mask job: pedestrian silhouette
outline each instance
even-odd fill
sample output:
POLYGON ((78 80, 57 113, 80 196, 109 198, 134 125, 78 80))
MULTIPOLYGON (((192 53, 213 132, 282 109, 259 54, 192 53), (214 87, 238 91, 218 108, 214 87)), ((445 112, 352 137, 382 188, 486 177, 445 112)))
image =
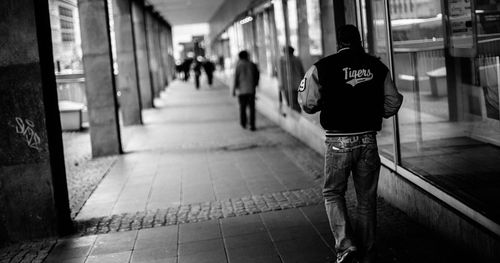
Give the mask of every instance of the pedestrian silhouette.
POLYGON ((248 107, 249 110, 249 118, 250 130, 255 131, 256 128, 255 123, 255 97, 256 87, 259 81, 259 72, 256 64, 250 61, 248 52, 244 50, 239 53, 239 59, 236 66, 234 78, 233 96, 238 95, 239 104, 240 108, 240 123, 243 128, 246 128, 247 124, 247 116, 246 111, 248 107))

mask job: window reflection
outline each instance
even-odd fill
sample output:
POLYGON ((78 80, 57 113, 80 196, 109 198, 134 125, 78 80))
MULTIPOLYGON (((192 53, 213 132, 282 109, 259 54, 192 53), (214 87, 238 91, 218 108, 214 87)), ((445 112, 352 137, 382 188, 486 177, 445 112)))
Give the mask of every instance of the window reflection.
MULTIPOLYGON (((439 1, 414 1, 406 1, 408 8, 400 8, 401 1, 390 1, 391 9, 395 77, 398 88, 405 98, 399 116, 400 147, 402 166, 413 171, 464 201, 479 209, 492 218, 500 219, 500 214, 497 210, 500 198, 497 181, 492 175, 500 173, 500 129, 498 99, 500 69, 498 33, 500 19, 492 26, 486 19, 476 18, 477 24, 473 23, 473 9, 470 1, 444 1, 446 5, 442 9, 439 1), (447 16, 449 20, 443 20, 443 15, 447 16), (415 9, 417 2, 422 5, 415 9), (450 21, 445 26, 442 21, 450 21), (473 36, 474 32, 478 33, 477 37, 473 36)), ((500 4, 493 4, 489 1, 478 0, 476 7, 482 10, 477 16, 492 14, 491 19, 497 19, 500 4), (481 1, 488 4, 481 6, 481 1)))
MULTIPOLYGON (((384 1, 382 0, 376 0, 372 1, 361 1, 362 15, 364 16, 361 20, 363 24, 360 31, 365 33, 362 37, 367 52, 381 59, 384 64, 389 67, 389 48, 387 35, 387 31, 384 1)), ((382 129, 378 134, 378 142, 380 154, 391 160, 394 158, 394 132, 392 118, 383 120, 382 129)))
POLYGON ((321 29, 320 18, 320 9, 319 0, 306 0, 307 14, 308 29, 309 43, 309 52, 311 56, 320 56, 323 54, 322 45, 321 29))

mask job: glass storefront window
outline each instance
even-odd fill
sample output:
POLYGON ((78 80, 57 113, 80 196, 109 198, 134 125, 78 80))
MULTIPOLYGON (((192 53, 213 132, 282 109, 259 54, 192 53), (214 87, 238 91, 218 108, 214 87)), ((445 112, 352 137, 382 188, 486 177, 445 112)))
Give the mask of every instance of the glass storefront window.
POLYGON ((287 2, 288 14, 289 34, 289 38, 290 44, 295 50, 294 54, 299 56, 299 51, 298 28, 298 20, 297 5, 297 1, 295 0, 288 0, 287 2))
MULTIPOLYGON (((399 90, 404 96, 404 102, 398 115, 400 140, 401 165, 429 181, 494 220, 500 223, 500 213, 497 208, 500 204, 500 186, 496 177, 500 171, 500 128, 498 103, 499 99, 500 53, 499 38, 500 4, 491 4, 493 1, 475 0, 476 13, 468 0, 446 0, 443 9, 440 1, 428 0, 417 9, 404 10, 394 7, 393 1, 389 2, 391 6, 393 45, 394 75, 399 90), (469 19, 474 15, 491 14, 488 18, 469 19), (487 21, 496 19, 495 23, 491 24, 487 21), (450 18, 443 20, 443 14, 450 18), (444 26, 443 21, 450 21, 444 26), (489 29, 492 33, 487 37, 489 29)), ((413 0, 410 4, 415 5, 417 1, 413 0)))
POLYGON ((307 12, 308 31, 309 39, 309 52, 311 56, 320 56, 323 54, 322 45, 321 24, 320 15, 320 9, 319 0, 306 0, 307 12))
POLYGON ((285 25, 283 9, 283 5, 281 1, 275 1, 273 2, 274 8, 274 17, 276 29, 276 34, 278 42, 279 47, 283 47, 286 46, 286 38, 285 25))
MULTIPOLYGON (((362 15, 363 16, 361 20, 363 24, 361 25, 360 32, 364 32, 362 37, 367 52, 374 56, 379 57, 384 64, 388 67, 390 67, 389 60, 389 47, 387 33, 386 35, 387 29, 384 0, 375 0, 371 1, 361 1, 362 15)), ((391 160, 394 158, 394 137, 393 118, 388 119, 384 119, 382 129, 378 134, 378 145, 380 154, 391 160)))
POLYGON ((268 64, 266 48, 266 37, 264 31, 264 13, 260 13, 255 16, 255 20, 256 37, 255 41, 258 52, 258 61, 257 61, 261 72, 268 72, 269 65, 268 64))

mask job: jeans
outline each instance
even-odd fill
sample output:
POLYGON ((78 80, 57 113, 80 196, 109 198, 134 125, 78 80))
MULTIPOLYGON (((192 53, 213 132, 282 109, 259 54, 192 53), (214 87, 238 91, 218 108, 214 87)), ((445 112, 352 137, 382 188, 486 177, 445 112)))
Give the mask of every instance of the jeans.
POLYGON ((246 128, 247 122, 247 116, 246 112, 247 106, 249 109, 249 113, 250 111, 249 117, 250 127, 251 129, 255 129, 255 94, 242 94, 238 96, 240 108, 240 123, 243 128, 246 128))
POLYGON ((326 210, 332 232, 335 239, 335 248, 338 253, 352 247, 356 247, 361 257, 362 262, 373 262, 375 254, 376 206, 378 179, 381 165, 377 146, 375 133, 352 136, 338 136, 326 138, 325 171, 325 178, 323 192, 326 210), (349 176, 352 172, 357 201, 357 224, 353 228, 347 211, 345 196, 349 176))

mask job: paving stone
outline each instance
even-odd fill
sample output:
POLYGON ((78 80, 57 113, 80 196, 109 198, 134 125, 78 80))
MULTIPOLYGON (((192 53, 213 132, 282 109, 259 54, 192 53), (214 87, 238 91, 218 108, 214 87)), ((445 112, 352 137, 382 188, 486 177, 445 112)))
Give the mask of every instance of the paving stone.
MULTIPOLYGON (((321 203, 323 201, 314 195, 300 194, 303 190, 275 193, 258 196, 248 196, 240 198, 186 205, 153 211, 115 215, 107 217, 94 218, 76 221, 77 228, 82 235, 100 234, 104 233, 121 231, 136 230, 147 228, 207 221, 216 219, 242 216, 267 212, 273 210, 281 210, 302 207, 321 203)), ((320 191, 320 189, 307 189, 303 192, 315 192, 320 191)))

